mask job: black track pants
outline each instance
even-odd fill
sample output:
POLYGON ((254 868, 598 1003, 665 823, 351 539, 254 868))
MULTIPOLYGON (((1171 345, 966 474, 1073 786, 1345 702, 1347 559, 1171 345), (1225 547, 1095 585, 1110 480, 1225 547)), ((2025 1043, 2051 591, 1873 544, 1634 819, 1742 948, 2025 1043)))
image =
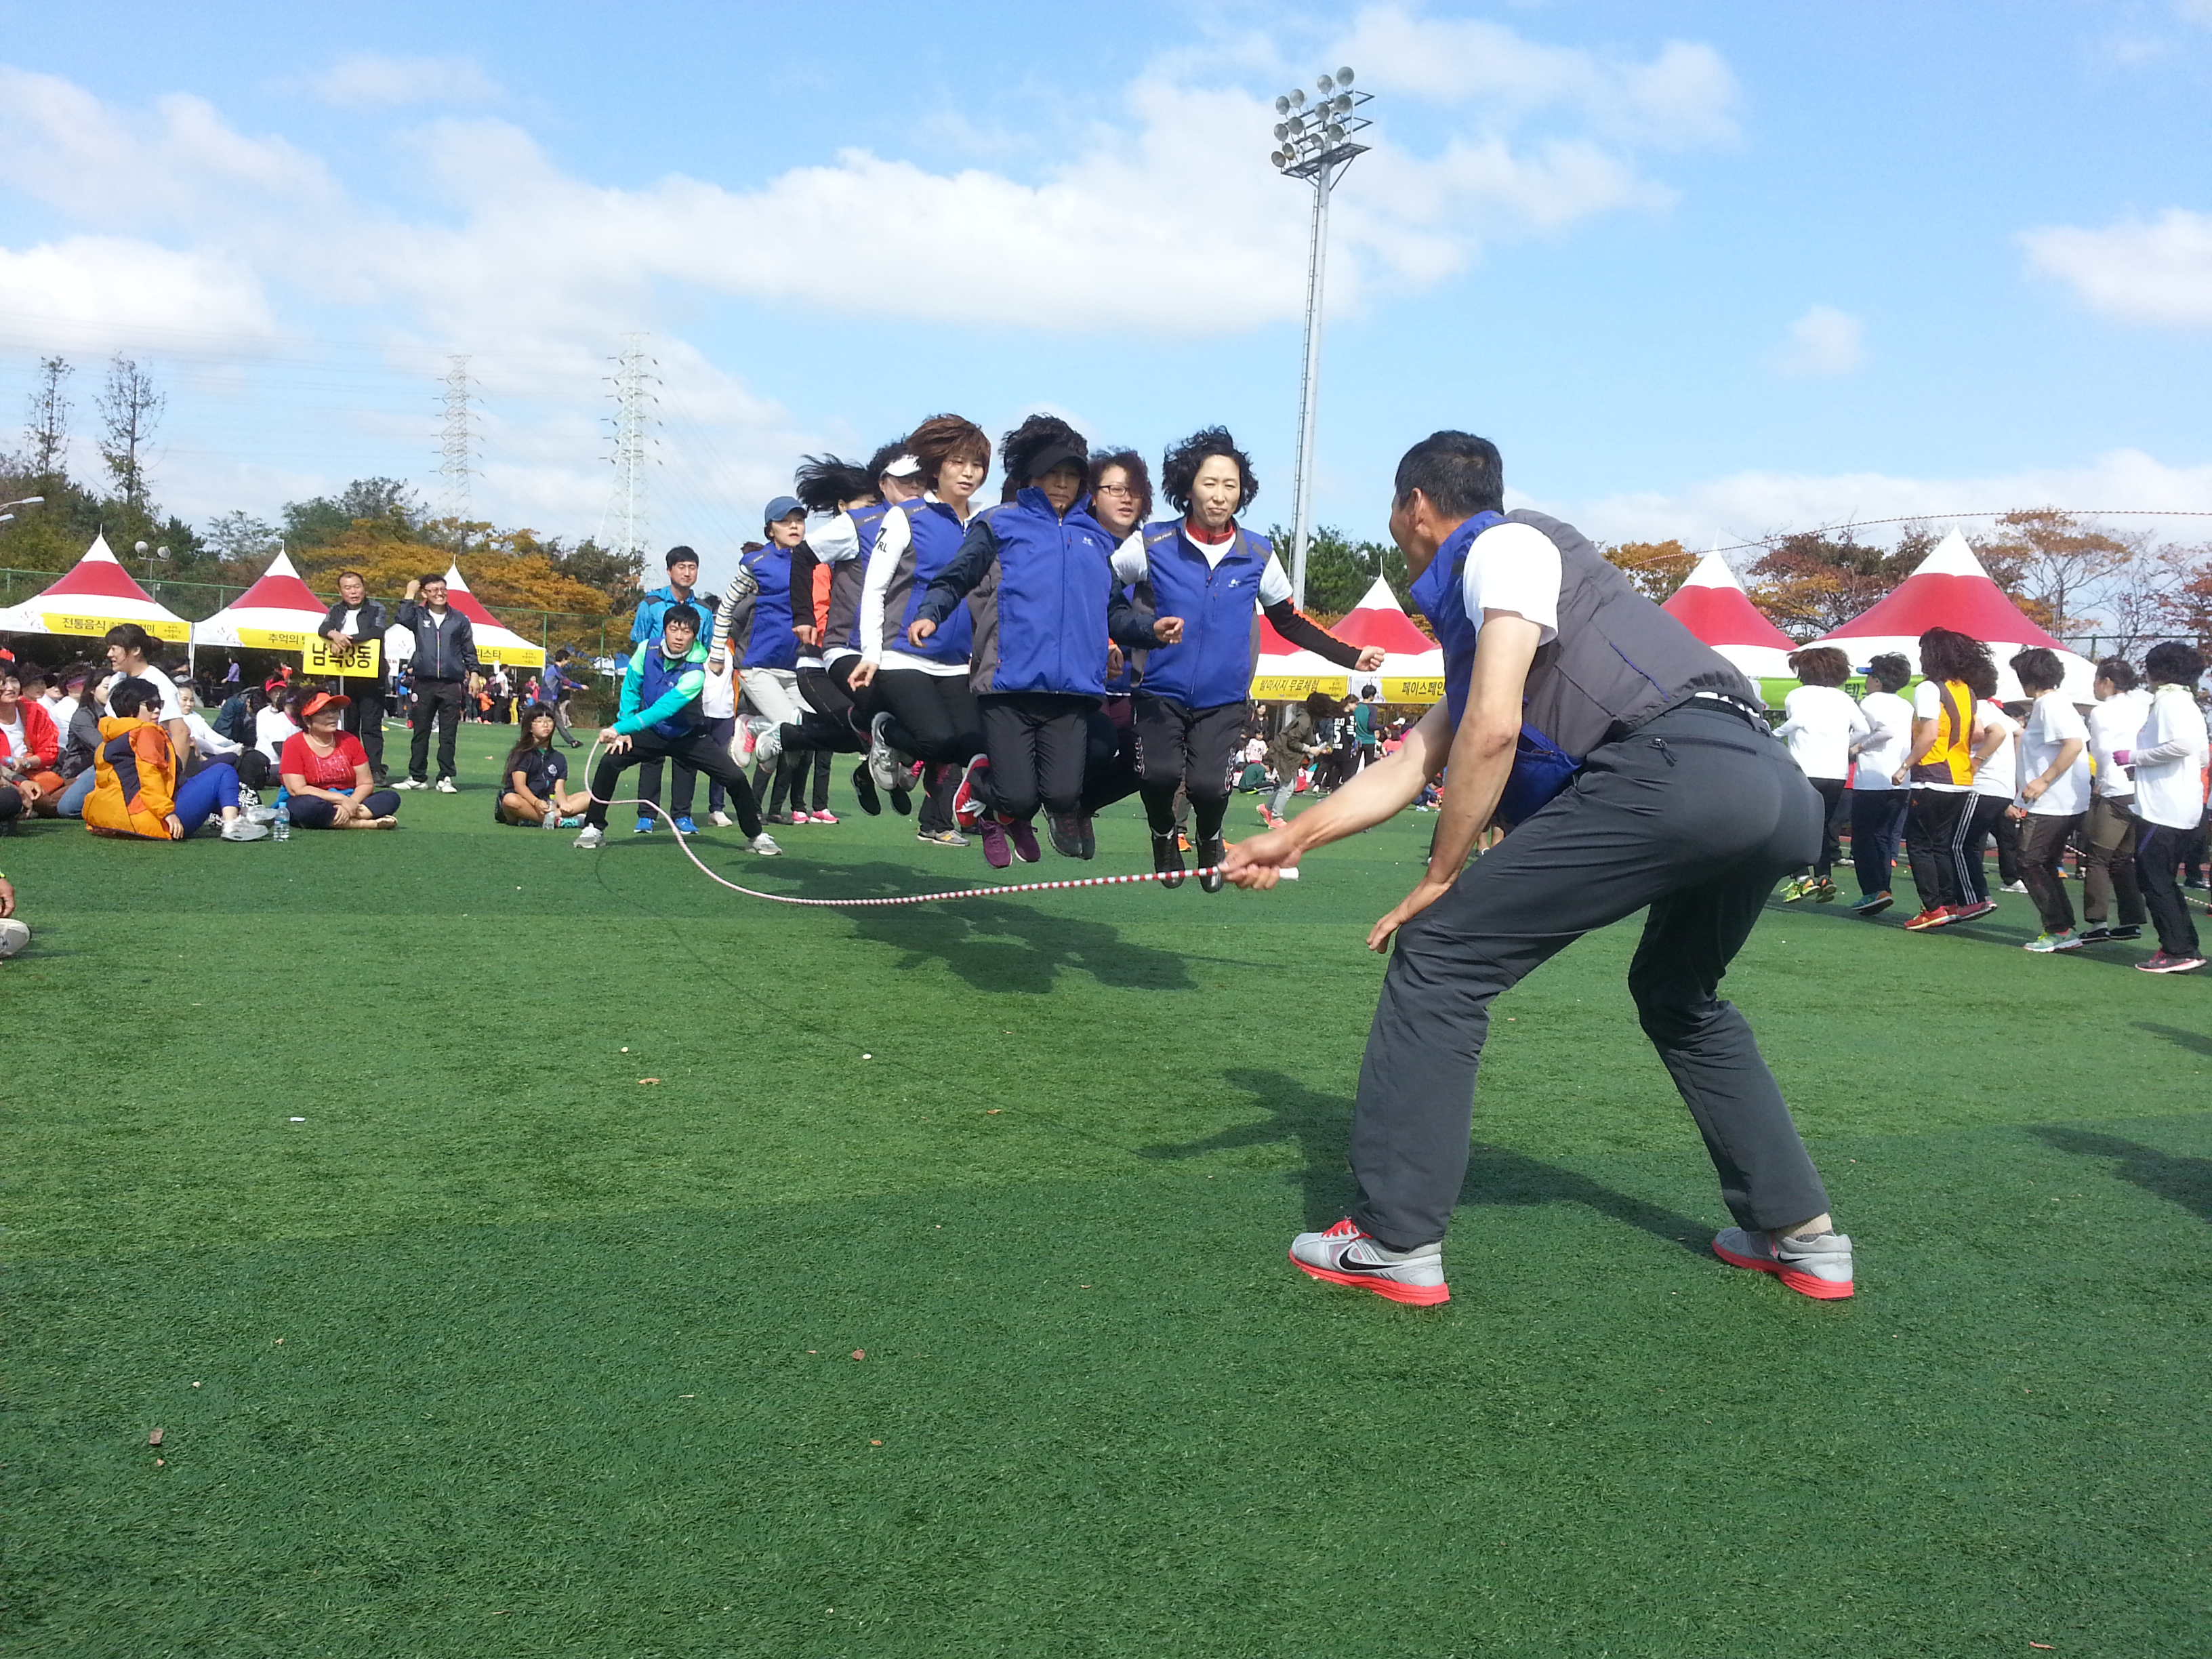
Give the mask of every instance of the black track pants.
POLYGON ((1080 696, 1033 692, 988 694, 976 698, 990 767, 984 793, 989 805, 1017 823, 1032 818, 1041 805, 1055 815, 1080 811, 1090 740, 1087 717, 1097 710, 1097 700, 1080 696))
POLYGON ((1186 792, 1191 804, 1194 831, 1200 840, 1218 837, 1229 796, 1229 768, 1249 712, 1249 703, 1242 702, 1197 709, 1139 691, 1133 701, 1140 787, 1151 828, 1157 836, 1171 833, 1175 828, 1174 800, 1178 787, 1186 792))
POLYGON ((1912 877, 1923 911, 1966 903, 1972 886, 1962 850, 1972 824, 1971 809, 1976 798, 1970 792, 1916 787, 1912 791, 1907 821, 1907 839, 1912 877))
POLYGON ((667 759, 722 783, 729 807, 747 837, 761 834, 762 822, 756 798, 742 769, 703 728, 684 738, 672 740, 648 730, 633 735, 630 747, 623 753, 603 753, 591 781, 590 790, 594 798, 586 811, 586 822, 592 827, 605 829, 607 820, 607 800, 615 795, 621 774, 631 766, 667 759))
MULTIPOLYGON (((1702 1133, 1731 1214, 1747 1228, 1794 1226, 1827 1210, 1827 1197, 1743 1015, 1715 992, 1779 876, 1811 863, 1820 846, 1822 802, 1780 744, 1735 713, 1688 707, 1670 713, 1593 753, 1572 786, 1466 870, 1451 890, 1399 931, 1363 1062, 1350 1151, 1359 1193, 1353 1219, 1387 1245, 1407 1249, 1442 1237, 1459 1196, 1468 1157, 1474 1086, 1492 1000, 1586 933, 1650 908, 1627 979, 1641 1022, 1702 1133)), ((1577 1041, 1571 1024, 1551 1040, 1564 1048, 1577 1041)))

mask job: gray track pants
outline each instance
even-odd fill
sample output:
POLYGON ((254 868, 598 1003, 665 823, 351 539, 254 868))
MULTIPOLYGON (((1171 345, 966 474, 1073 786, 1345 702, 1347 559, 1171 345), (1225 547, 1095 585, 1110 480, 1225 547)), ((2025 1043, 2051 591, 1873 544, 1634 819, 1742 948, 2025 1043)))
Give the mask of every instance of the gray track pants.
POLYGON ((1350 1151, 1359 1194, 1352 1218, 1385 1244, 1404 1249, 1442 1237, 1458 1198, 1468 1159, 1474 1085, 1492 1000, 1578 937, 1650 907, 1628 978, 1641 1023, 1695 1119, 1721 1180, 1723 1199, 1739 1224, 1759 1230, 1796 1224, 1827 1210, 1827 1197, 1745 1018, 1715 991, 1780 875, 1808 865, 1820 849, 1823 803, 1782 746, 1735 713, 1691 704, 1592 754, 1572 787, 1468 868, 1449 893, 1399 932, 1363 1063, 1350 1151))

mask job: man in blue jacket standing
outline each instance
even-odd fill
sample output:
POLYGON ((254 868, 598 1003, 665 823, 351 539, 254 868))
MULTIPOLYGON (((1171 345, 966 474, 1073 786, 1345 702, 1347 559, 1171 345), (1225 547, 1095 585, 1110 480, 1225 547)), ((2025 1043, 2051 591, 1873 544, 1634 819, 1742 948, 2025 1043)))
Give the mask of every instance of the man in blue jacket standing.
POLYGON ((408 702, 412 734, 409 776, 395 786, 403 790, 431 787, 425 777, 433 726, 438 729, 437 792, 457 793, 455 750, 466 678, 480 667, 470 620, 447 603, 447 585, 442 574, 431 573, 409 582, 397 615, 398 625, 410 629, 415 641, 409 662, 410 689, 408 702))
POLYGON ((722 783, 752 852, 775 856, 781 849, 763 830, 757 805, 744 771, 712 736, 700 703, 705 684, 706 647, 698 639, 701 617, 690 605, 678 605, 665 610, 659 639, 639 647, 624 673, 617 719, 599 733, 604 752, 589 784, 592 800, 574 846, 592 849, 603 846, 608 805, 622 773, 630 766, 670 759, 706 773, 722 783))

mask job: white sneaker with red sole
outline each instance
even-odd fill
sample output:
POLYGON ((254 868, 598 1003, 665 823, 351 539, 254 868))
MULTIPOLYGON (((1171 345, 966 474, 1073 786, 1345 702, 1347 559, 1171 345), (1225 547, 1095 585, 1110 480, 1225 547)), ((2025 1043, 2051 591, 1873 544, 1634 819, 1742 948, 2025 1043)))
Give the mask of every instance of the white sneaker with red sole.
POLYGON ((1324 1232, 1301 1233, 1294 1237, 1289 1251, 1291 1261, 1310 1277, 1325 1282, 1361 1288, 1398 1303, 1418 1306, 1438 1305, 1450 1299, 1442 1266, 1440 1241, 1403 1251, 1395 1251, 1361 1231, 1348 1217, 1324 1232))
POLYGON ((963 831, 977 828, 987 809, 979 790, 979 785, 989 769, 988 757, 977 755, 967 765, 953 796, 953 809, 957 827, 963 831))
POLYGON ((1807 1238, 1794 1238, 1778 1233, 1730 1227, 1712 1240, 1714 1254, 1731 1266, 1775 1275, 1788 1288, 1815 1299, 1846 1299, 1854 1295, 1852 1243, 1847 1234, 1826 1233, 1807 1238))

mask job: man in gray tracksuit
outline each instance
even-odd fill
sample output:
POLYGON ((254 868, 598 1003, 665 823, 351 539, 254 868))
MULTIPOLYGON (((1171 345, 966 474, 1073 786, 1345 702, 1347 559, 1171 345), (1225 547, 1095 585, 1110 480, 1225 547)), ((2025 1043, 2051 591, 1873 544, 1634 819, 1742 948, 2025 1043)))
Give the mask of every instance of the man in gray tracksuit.
POLYGON ((1423 878, 1370 933, 1372 950, 1395 945, 1363 1063, 1350 1152, 1359 1193, 1352 1214, 1328 1232, 1298 1235, 1291 1258, 1309 1275, 1421 1306, 1448 1300, 1440 1248, 1468 1164, 1474 1084, 1492 1000, 1579 937, 1650 908, 1628 982, 1642 1024, 1698 1125, 1736 1223, 1713 1242, 1717 1255, 1821 1300, 1851 1295, 1851 1241, 1833 1231, 1826 1193, 1745 1019, 1716 989, 1778 878, 1818 850, 1822 804, 1768 729, 1753 689, 1734 667, 1643 596, 1573 528, 1532 512, 1503 513, 1502 464, 1494 446, 1464 433, 1438 432, 1410 450, 1399 466, 1390 523, 1445 659, 1446 701, 1432 708, 1400 750, 1288 824, 1231 848, 1226 873, 1243 886, 1267 887, 1304 852, 1384 821, 1449 766, 1432 851, 1423 878), (1494 821, 1510 833, 1470 868, 1466 863, 1479 833, 1494 821))

